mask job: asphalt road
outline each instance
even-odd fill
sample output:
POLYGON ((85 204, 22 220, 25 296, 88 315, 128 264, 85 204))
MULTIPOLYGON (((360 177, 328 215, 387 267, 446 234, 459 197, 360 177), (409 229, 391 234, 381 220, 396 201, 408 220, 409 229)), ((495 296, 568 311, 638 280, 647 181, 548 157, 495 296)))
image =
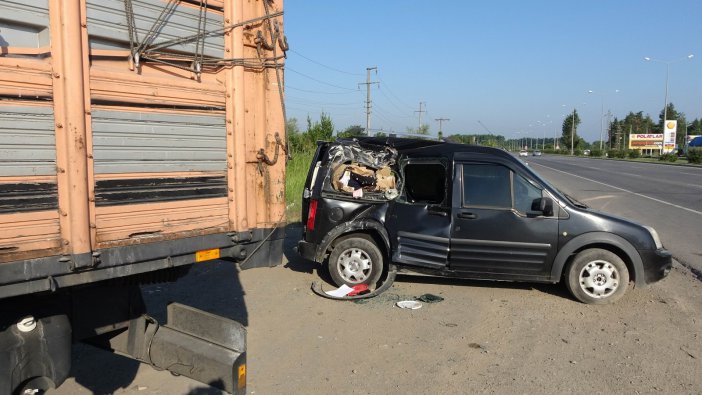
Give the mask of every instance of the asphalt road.
POLYGON ((522 158, 538 173, 558 188, 593 208, 604 211, 647 225, 653 226, 657 231, 665 247, 671 252, 677 261, 696 272, 698 276, 702 276, 702 250, 699 245, 702 240, 702 168, 661 164, 610 160, 590 158, 546 155, 548 156, 522 158))

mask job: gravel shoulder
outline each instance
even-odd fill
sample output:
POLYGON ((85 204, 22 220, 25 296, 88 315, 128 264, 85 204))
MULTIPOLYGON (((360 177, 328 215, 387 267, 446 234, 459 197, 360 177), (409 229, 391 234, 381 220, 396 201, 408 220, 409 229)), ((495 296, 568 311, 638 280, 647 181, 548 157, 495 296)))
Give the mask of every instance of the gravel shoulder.
MULTIPOLYGON (((299 226, 289 226, 287 249, 290 260, 285 266, 236 272, 231 263, 219 262, 197 266, 179 283, 146 287, 145 296, 152 305, 171 299, 248 322, 248 389, 251 394, 284 394, 489 393, 509 394, 524 393, 702 393, 702 341, 702 282, 686 269, 677 264, 668 279, 643 289, 631 289, 617 305, 591 306, 575 302, 561 284, 547 285, 468 281, 402 276, 388 292, 363 304, 328 300, 311 293, 310 284, 319 279, 314 265, 295 257, 290 249, 298 238, 299 226), (397 300, 414 298, 426 293, 442 296, 446 300, 414 310, 403 310, 393 305, 397 300)), ((74 376, 53 394, 113 393, 118 394, 216 394, 221 393, 188 379, 172 375, 87 346, 77 346, 74 361, 74 376)))

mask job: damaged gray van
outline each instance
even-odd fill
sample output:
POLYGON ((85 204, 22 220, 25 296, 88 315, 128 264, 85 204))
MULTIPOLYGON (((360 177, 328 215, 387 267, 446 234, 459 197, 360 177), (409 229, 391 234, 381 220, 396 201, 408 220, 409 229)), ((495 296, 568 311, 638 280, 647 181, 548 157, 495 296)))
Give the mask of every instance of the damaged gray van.
POLYGON ((302 203, 303 235, 297 246, 301 255, 326 267, 337 286, 365 284, 374 287, 391 268, 401 273, 475 279, 556 283, 563 280, 574 297, 581 302, 597 304, 612 303, 623 296, 631 282, 641 287, 664 278, 672 267, 671 253, 664 249, 655 229, 594 210, 557 190, 509 152, 493 148, 418 139, 386 138, 358 138, 319 143, 306 180, 302 203))

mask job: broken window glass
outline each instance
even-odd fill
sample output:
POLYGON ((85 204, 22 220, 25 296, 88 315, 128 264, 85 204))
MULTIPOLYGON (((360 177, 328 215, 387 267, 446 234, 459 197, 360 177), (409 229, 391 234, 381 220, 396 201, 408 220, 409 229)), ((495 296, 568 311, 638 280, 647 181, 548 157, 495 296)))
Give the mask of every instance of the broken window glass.
POLYGON ((404 178, 405 192, 407 200, 412 203, 439 204, 443 202, 446 194, 446 171, 444 166, 439 163, 410 163, 404 166, 404 178))

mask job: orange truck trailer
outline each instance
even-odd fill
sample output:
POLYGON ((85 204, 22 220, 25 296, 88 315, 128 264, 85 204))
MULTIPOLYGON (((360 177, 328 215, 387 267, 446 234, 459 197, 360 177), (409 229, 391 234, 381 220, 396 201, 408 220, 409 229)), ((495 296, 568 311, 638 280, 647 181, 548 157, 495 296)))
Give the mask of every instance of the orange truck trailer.
POLYGON ((240 269, 278 265, 282 258, 284 212, 285 124, 282 84, 286 42, 283 30, 282 0, 1 0, 0 5, 0 394, 49 389, 60 385, 70 373, 72 342, 87 342, 234 393, 246 392, 246 331, 238 322, 175 303, 167 306, 167 322, 159 323, 146 313, 139 285, 181 278, 193 264, 221 258, 236 261, 240 269))

